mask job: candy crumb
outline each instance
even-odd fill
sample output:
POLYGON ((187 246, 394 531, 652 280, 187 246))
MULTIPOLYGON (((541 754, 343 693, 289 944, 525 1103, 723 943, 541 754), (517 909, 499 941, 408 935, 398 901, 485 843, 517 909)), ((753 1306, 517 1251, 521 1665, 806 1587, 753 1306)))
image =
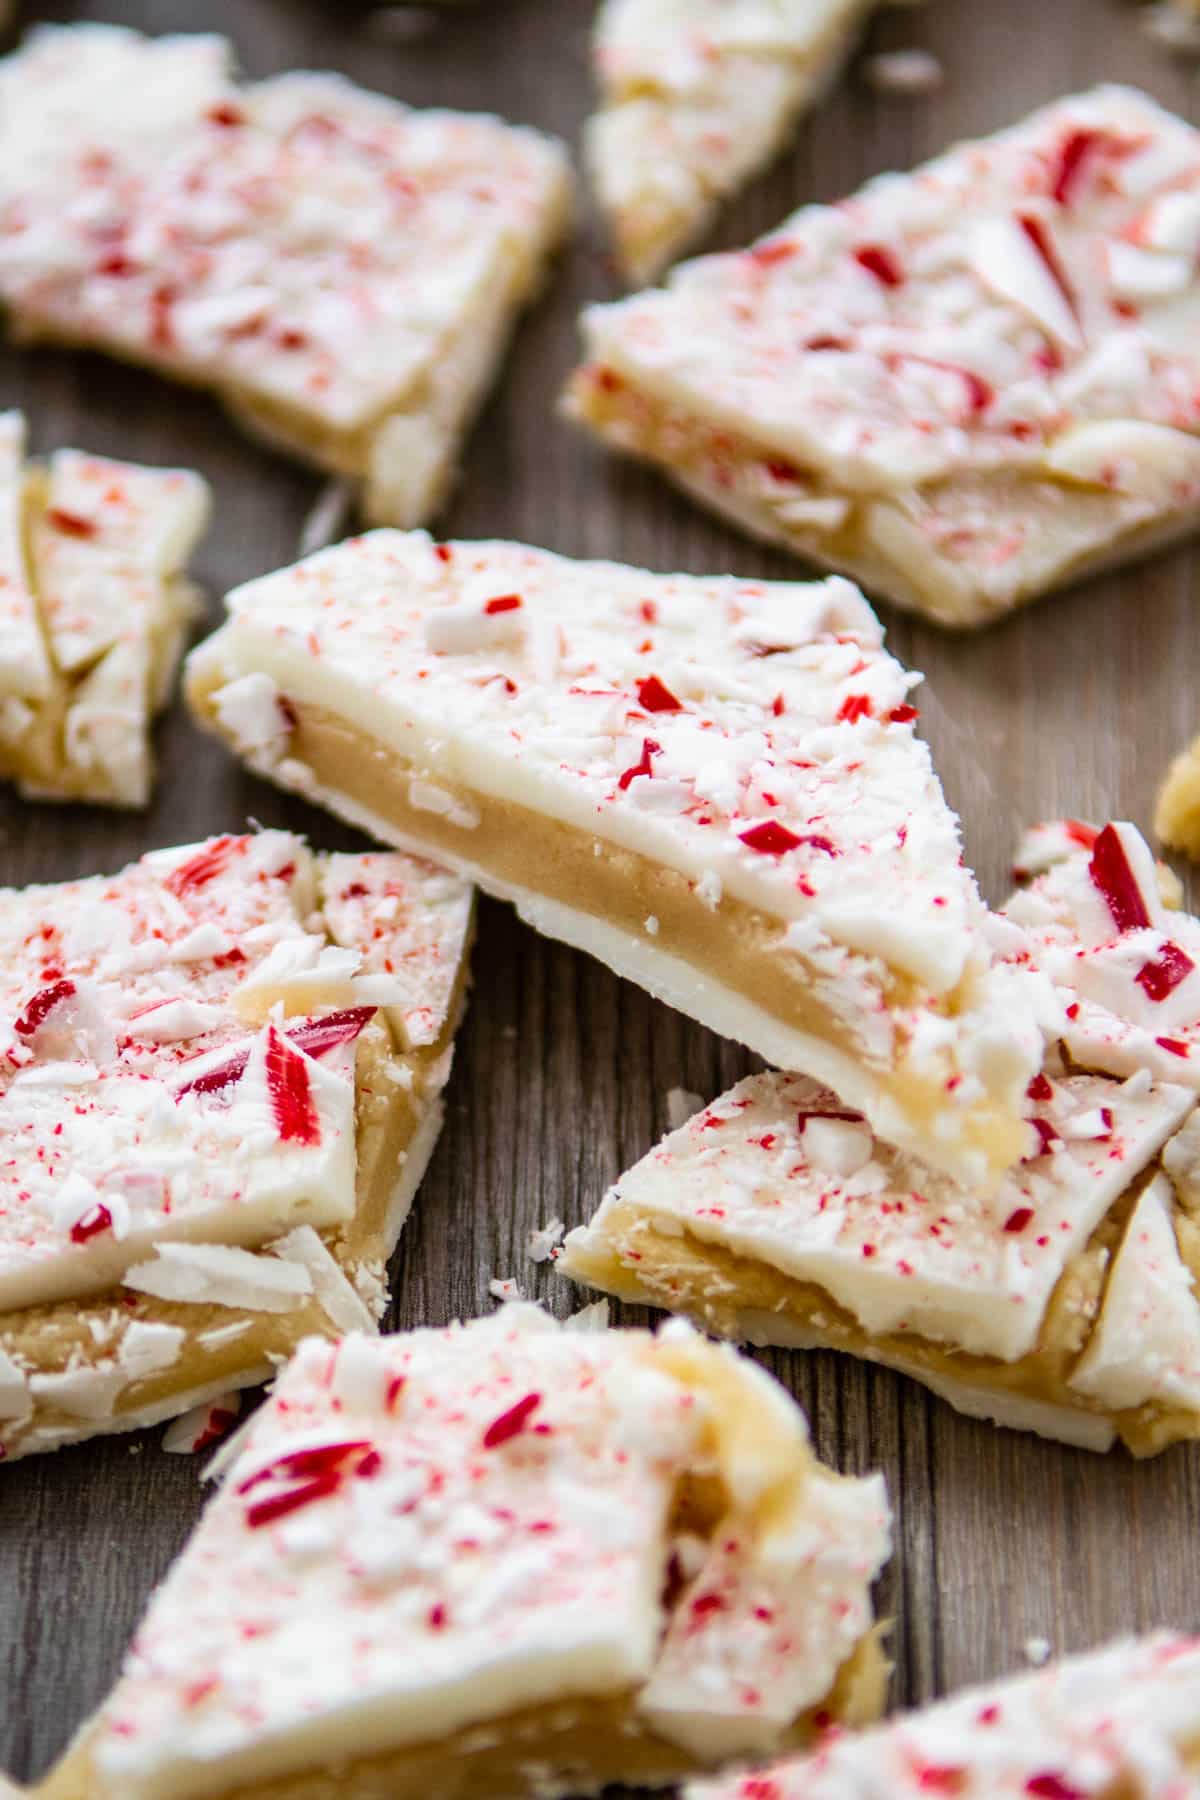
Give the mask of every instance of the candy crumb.
POLYGON ((566 1227, 562 1220, 555 1218, 542 1227, 531 1232, 526 1241, 526 1255, 533 1262, 542 1263, 553 1259, 564 1235, 566 1227))
POLYGON ((666 1097, 667 1116, 669 1129, 673 1131, 678 1129, 703 1108, 704 1102, 699 1094, 681 1087, 676 1087, 669 1090, 666 1097))
POLYGON ((918 97, 935 92, 943 85, 945 74, 942 64, 932 53, 919 49, 901 49, 876 54, 865 59, 862 68, 863 79, 875 91, 891 95, 918 97))

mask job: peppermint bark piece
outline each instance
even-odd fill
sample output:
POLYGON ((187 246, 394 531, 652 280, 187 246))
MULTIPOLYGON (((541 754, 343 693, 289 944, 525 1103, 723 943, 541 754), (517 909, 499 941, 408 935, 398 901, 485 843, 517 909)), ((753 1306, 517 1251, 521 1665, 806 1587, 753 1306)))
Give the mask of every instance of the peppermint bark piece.
POLYGON ((836 75, 873 0, 657 0, 603 0, 594 28, 593 61, 601 96, 601 108, 588 124, 584 142, 585 162, 601 208, 609 222, 622 268, 635 283, 651 281, 707 226, 720 204, 782 148, 800 114, 819 100, 836 75))
POLYGON ((465 989, 471 890, 442 869, 395 854, 319 857, 291 833, 267 832, 152 853, 116 876, 0 894, 0 1130, 9 1148, 0 1171, 0 1454, 11 1457, 158 1421, 263 1379, 304 1335, 373 1327, 386 1303, 385 1268, 442 1123, 440 1102, 465 989))
POLYGON ((533 927, 587 950, 681 1010, 782 1064, 820 1076, 868 1113, 882 1134, 986 1183, 1024 1152, 1024 1088, 1042 1060, 1040 1021, 1057 1017, 1049 989, 1028 971, 995 965, 986 912, 961 858, 958 831, 913 725, 912 677, 884 652, 880 625, 850 583, 786 584, 657 575, 611 563, 579 563, 512 543, 434 544, 424 533, 372 532, 242 588, 228 598, 229 622, 190 658, 187 688, 193 708, 259 772, 326 805, 387 841, 428 852, 515 906, 533 927))
POLYGON ((835 1736, 808 1756, 744 1776, 689 1785, 684 1800, 879 1800, 915 1800, 930 1793, 951 1793, 965 1800, 1027 1800, 1027 1796, 1096 1800, 1127 1793, 1141 1800, 1193 1800, 1200 1792, 1200 1639, 1167 1632, 1140 1639, 1126 1639, 1009 1680, 969 1689, 925 1709, 900 1716, 871 1731, 835 1736))
POLYGON ((568 390, 567 407, 612 446, 657 463, 689 492, 750 531, 861 580, 868 589, 952 627, 977 626, 1095 569, 1114 567, 1193 530, 1200 510, 1200 447, 1193 317, 1200 302, 1200 134, 1133 90, 1109 87, 1057 102, 996 137, 960 146, 910 174, 881 176, 840 207, 806 207, 746 252, 703 258, 676 271, 668 286, 584 314, 585 361, 568 390))
POLYGON ((36 31, 0 68, 0 295, 17 338, 98 348, 215 391, 245 425, 288 451, 361 484, 369 516, 407 525, 429 517, 444 496, 463 436, 495 372, 512 326, 567 222, 570 177, 564 151, 551 140, 492 118, 407 108, 334 75, 291 73, 244 86, 232 80, 230 46, 209 34, 149 39, 119 27, 84 25, 36 31))
POLYGON ((1200 857, 1200 738, 1197 738, 1173 760, 1160 788, 1156 804, 1154 827, 1156 834, 1168 847, 1182 852, 1194 860, 1200 857))
POLYGON ((27 462, 25 421, 18 412, 0 414, 0 748, 0 776, 14 779, 25 796, 140 808, 148 803, 153 783, 150 724, 169 698, 189 627, 199 611, 195 590, 183 570, 208 520, 210 500, 207 484, 192 471, 141 467, 73 450, 59 450, 43 465, 27 462))
POLYGON ((113 1694, 43 1789, 47 1800, 187 1800, 191 1796, 277 1800, 336 1787, 347 1799, 590 1794, 617 1780, 664 1785, 684 1774, 809 1740, 815 1711, 857 1723, 879 1714, 886 1672, 872 1623, 870 1585, 889 1552, 889 1513, 881 1478, 842 1479, 814 1459, 802 1413, 768 1375, 677 1325, 652 1335, 564 1328, 531 1306, 508 1306, 488 1320, 392 1337, 304 1343, 245 1432, 220 1455, 221 1488, 146 1613, 113 1694))
POLYGON ((1118 1437, 1139 1456, 1200 1435, 1200 1234, 1200 1117, 1196 1112, 1200 999, 1182 974, 1189 945, 1200 963, 1200 920, 1163 914, 1150 855, 1129 826, 1096 829, 1071 822, 1032 834, 1023 855, 1046 866, 1030 888, 1010 902, 1011 956, 1046 969, 1066 1003, 1063 1043, 1029 1087, 1033 1109, 1027 1157, 989 1197, 887 1147, 843 1101, 803 1079, 770 1073, 747 1079, 673 1133, 616 1184, 589 1225, 569 1235, 558 1267, 611 1293, 687 1312, 717 1334, 762 1343, 844 1349, 911 1374, 964 1412, 1103 1451, 1118 1437), (1135 895, 1158 923, 1115 932, 1111 907, 1132 908, 1135 895))

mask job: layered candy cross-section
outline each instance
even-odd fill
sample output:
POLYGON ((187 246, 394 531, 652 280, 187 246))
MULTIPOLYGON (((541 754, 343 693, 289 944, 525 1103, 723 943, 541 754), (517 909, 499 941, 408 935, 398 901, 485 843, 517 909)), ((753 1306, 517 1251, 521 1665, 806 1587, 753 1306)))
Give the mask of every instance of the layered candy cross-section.
POLYGON ((655 574, 611 563, 580 563, 506 542, 435 544, 424 533, 379 532, 348 542, 234 592, 226 625, 190 658, 187 690, 194 709, 260 772, 329 806, 388 841, 428 852, 507 900, 535 927, 589 951, 677 1007, 784 1066, 814 1074, 866 1111, 883 1135, 984 1182, 1020 1157, 1026 1084, 1042 1061, 1042 1023, 1055 1012, 1050 988, 1036 972, 996 963, 984 906, 961 858, 958 828, 914 729, 913 677, 884 651, 880 624, 848 581, 796 584, 655 574))
POLYGON ((16 780, 26 796, 139 807, 147 803, 153 781, 150 723, 168 701, 189 626, 198 610, 194 588, 183 572, 210 511, 207 484, 187 470, 142 467, 72 450, 59 450, 43 466, 27 461, 25 420, 14 411, 0 415, 0 776, 16 780))
POLYGON ((1119 1436, 1138 1455, 1200 1434, 1200 1114, 1200 921, 1164 907, 1150 853, 1130 826, 1093 829, 1072 821, 1031 833, 1023 855, 1042 870, 1006 909, 1010 956, 1039 963, 1065 1003, 1063 1035, 1029 1088, 1032 1109, 1026 1158, 987 1196, 889 1147, 838 1097, 801 1078, 769 1073, 746 1079, 667 1138, 617 1183, 589 1225, 570 1235, 560 1268, 605 1290, 687 1312, 718 1333, 755 1342, 840 1348, 902 1369, 966 1412, 1103 1451, 1119 1436))
POLYGON ((427 518, 445 493, 461 440, 497 366, 516 316, 565 226, 570 190, 566 153, 550 139, 489 117, 410 109, 331 74, 292 73, 245 86, 231 79, 229 45, 207 33, 150 39, 120 27, 83 25, 39 31, 0 65, 0 295, 16 336, 100 349, 214 390, 247 426, 307 460, 363 485, 366 510, 376 519, 411 525, 427 518))
POLYGON ((817 100, 835 75, 872 0, 681 0, 603 0, 594 28, 593 59, 602 101, 586 130, 585 158, 598 201, 609 222, 623 269, 636 282, 652 281, 705 227, 723 201, 782 148, 798 115, 817 100))
POLYGON ((1092 570, 1114 566, 1194 530, 1200 515, 1200 420, 1193 321, 1200 301, 1200 134, 1134 91, 1109 86, 1057 102, 995 137, 955 148, 909 175, 883 175, 840 206, 808 206, 746 251, 701 259, 676 271, 668 286, 585 314, 585 364, 572 381, 568 407, 612 446, 655 462, 694 495, 751 531, 862 581, 869 590, 953 626, 975 626, 1092 570))
POLYGON ((397 853, 316 856, 294 834, 271 831, 152 853, 117 875, 0 894, 0 1136, 0 1453, 10 1457, 151 1422, 260 1379, 308 1333, 373 1327, 386 1302, 385 1266, 438 1133, 452 1041, 464 994, 472 895, 454 875, 397 853))
POLYGON ((951 1794, 959 1800, 1113 1800, 1195 1800, 1200 1793, 1200 1639, 1161 1632, 1140 1640, 1123 1640, 1020 1677, 973 1689, 864 1733, 836 1735, 810 1755, 741 1777, 689 1785, 684 1800, 884 1800, 925 1800, 929 1794, 951 1794))
POLYGON ((347 1800, 520 1800, 596 1792, 615 1780, 654 1784, 810 1740, 817 1722, 870 1720, 882 1707, 885 1667, 872 1624, 870 1585, 889 1551, 888 1507, 881 1478, 840 1478, 814 1459, 802 1413, 764 1372, 674 1323, 659 1334, 563 1328, 533 1307, 508 1306, 487 1321, 390 1337, 305 1342, 245 1431, 221 1453, 221 1487, 144 1616, 113 1694, 41 1791, 47 1800, 285 1800, 336 1791, 347 1800))

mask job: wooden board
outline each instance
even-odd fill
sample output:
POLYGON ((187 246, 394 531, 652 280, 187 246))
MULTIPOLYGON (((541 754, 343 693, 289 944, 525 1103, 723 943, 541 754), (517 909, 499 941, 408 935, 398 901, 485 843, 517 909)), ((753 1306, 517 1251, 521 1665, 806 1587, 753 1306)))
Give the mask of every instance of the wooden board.
MULTIPOLYGON (((965 1421, 903 1379, 829 1355, 768 1358, 809 1411, 819 1452, 844 1470, 884 1469, 898 1514, 898 1547, 879 1600, 895 1618, 896 1700, 912 1700, 1017 1666, 1031 1635, 1066 1650, 1154 1622, 1200 1627, 1200 1452, 1179 1449, 1148 1465, 1092 1456, 965 1421)), ((444 1136, 396 1260, 393 1327, 489 1311, 488 1279, 513 1274, 559 1312, 571 1309, 573 1290, 522 1257, 527 1232, 554 1215, 581 1222, 610 1180, 666 1127, 666 1091, 678 1085, 714 1096, 753 1062, 582 957, 537 939, 501 907, 483 906, 473 1002, 459 1045, 444 1136)), ((1047 603, 974 640, 952 640, 902 618, 888 621, 897 654, 928 673, 923 720, 989 898, 998 901, 1020 822, 1061 811, 1148 821, 1156 781, 1171 751, 1200 724, 1192 634, 1195 552, 1184 550, 1047 603)), ((156 1431, 22 1462, 0 1476, 0 1767, 23 1779, 40 1773, 109 1684, 144 1598, 186 1535, 202 1501, 193 1460, 161 1455, 156 1431)), ((987 131, 1060 93, 1101 78, 1133 81, 1197 119, 1191 73, 1149 42, 1122 0, 935 0, 925 9, 880 12, 869 46, 929 45, 946 66, 944 91, 920 102, 875 96, 851 74, 778 167, 724 214, 714 243, 740 244, 807 198, 834 199, 882 169, 908 166, 958 135, 987 131)), ((613 290, 600 234, 586 216, 572 254, 530 320, 471 444, 446 531, 519 537, 563 551, 697 571, 784 575, 787 562, 728 533, 645 472, 610 461, 553 417, 554 398, 572 362, 578 305, 613 290)), ((586 47, 592 0, 485 0, 404 44, 368 35, 348 0, 111 0, 24 8, 29 17, 110 17, 155 30, 204 27, 233 35, 251 73, 328 65, 407 100, 491 109, 576 139, 588 102, 586 47)), ((213 601, 234 583, 290 560, 318 481, 242 440, 212 403, 91 358, 3 352, 0 401, 27 407, 39 450, 68 442, 136 459, 191 462, 215 484, 218 522, 199 559, 213 601)), ((234 827, 246 817, 302 828, 324 845, 353 845, 351 833, 242 774, 175 709, 161 734, 163 776, 154 808, 139 819, 0 802, 0 881, 52 880, 114 866, 146 849, 234 827)))

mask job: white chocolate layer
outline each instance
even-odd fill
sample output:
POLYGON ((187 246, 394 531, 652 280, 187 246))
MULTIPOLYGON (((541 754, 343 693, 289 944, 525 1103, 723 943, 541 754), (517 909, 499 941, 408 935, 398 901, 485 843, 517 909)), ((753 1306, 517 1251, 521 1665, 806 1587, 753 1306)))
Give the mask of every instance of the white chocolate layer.
POLYGON ((603 0, 594 26, 593 63, 601 95, 601 108, 587 124, 584 157, 601 206, 609 220, 623 266, 635 282, 651 281, 704 228, 717 206, 781 148, 798 115, 817 100, 836 73, 872 0, 673 0, 603 0))
POLYGON ((950 625, 976 625, 1093 567, 1119 562, 1195 527, 1200 507, 1200 452, 1194 324, 1200 297, 1194 258, 1200 239, 1200 135, 1134 91, 1109 86, 1057 102, 996 137, 957 147, 909 175, 883 175, 839 207, 806 207, 746 252, 703 258, 676 271, 668 287, 585 313, 586 366, 574 379, 569 407, 617 448, 650 458, 723 513, 950 625))
MULTIPOLYGON (((698 934, 722 931, 722 906, 751 908, 775 964, 799 973, 841 1034, 836 1071, 859 1067, 862 1105, 894 1142, 918 1144, 929 1159, 985 1179, 987 1159, 967 1143, 973 1106, 986 1103, 1015 1123, 1041 1055, 1041 1027, 1056 1018, 1049 990, 1036 974, 995 965, 980 897, 961 861, 957 822, 943 800, 907 698, 914 679, 883 651, 878 623, 849 583, 784 584, 655 575, 613 564, 585 564, 505 543, 434 545, 425 535, 378 532, 346 543, 231 594, 228 624, 190 659, 191 692, 202 714, 259 770, 366 818, 290 754, 288 735, 233 716, 230 696, 283 697, 272 718, 317 707, 357 741, 346 753, 396 759, 407 794, 405 822, 389 829, 384 801, 370 815, 381 834, 417 844, 426 816, 438 855, 519 905, 542 928, 587 944, 618 968, 719 1029, 745 1030, 746 1040, 794 1067, 812 1067, 815 1029, 781 1016, 768 1036, 755 1026, 766 1005, 649 928, 631 934, 586 911, 597 855, 626 852, 686 884, 684 909, 698 934), (528 824, 569 829, 556 852, 566 893, 540 893, 499 866, 502 849, 479 849, 510 804, 528 824), (905 1109, 906 1080, 937 1084, 937 1132, 905 1109)), ((746 933, 730 910, 724 930, 746 933)))
POLYGON ((882 1800, 917 1800, 931 1792, 952 1793, 964 1800, 1024 1800, 1033 1795, 1095 1800, 1120 1791, 1145 1800, 1191 1800, 1200 1790, 1200 1640, 1162 1632, 1141 1640, 1128 1639, 1005 1681, 970 1689, 865 1733, 842 1734, 811 1755, 756 1774, 688 1786, 685 1800, 882 1800))
POLYGON ((264 833, 151 854, 119 875, 0 895, 0 1038, 4 1056, 0 1103, 10 1153, 0 1173, 0 1305, 15 1308, 102 1290, 123 1277, 149 1291, 184 1298, 222 1278, 203 1263, 219 1253, 228 1264, 299 1225, 332 1226, 350 1220, 356 1205, 355 1042, 379 1004, 358 986, 385 981, 388 951, 406 972, 406 999, 435 1039, 444 1027, 463 948, 470 894, 441 870, 395 855, 367 858, 358 881, 354 858, 336 858, 319 876, 341 917, 343 948, 334 952, 306 927, 318 898, 317 867, 302 840, 283 832, 264 833), (426 887, 458 935, 417 924, 426 887), (356 889, 371 883, 385 898, 369 932, 356 889), (175 1277, 132 1274, 157 1250, 167 1253, 175 1277), (359 974, 374 959, 380 973, 359 974))
POLYGON ((40 798, 74 799, 131 807, 147 804, 152 784, 151 721, 170 696, 188 628, 197 610, 194 590, 182 573, 209 516, 209 490, 200 477, 186 470, 150 469, 70 450, 55 452, 44 469, 26 462, 24 419, 14 412, 0 415, 0 618, 4 639, 0 654, 0 774, 16 779, 24 793, 40 798))
POLYGON ((640 1692, 637 1706, 650 1730, 704 1762, 777 1744, 797 1714, 819 1701, 870 1625, 869 1585, 888 1550, 888 1510, 880 1481, 835 1478, 812 1458, 802 1415, 775 1384, 753 1366, 673 1325, 660 1335, 573 1331, 524 1306, 462 1328, 303 1345, 264 1406, 222 1458, 222 1487, 146 1613, 118 1684, 87 1737, 88 1795, 177 1800, 438 1738, 548 1700, 640 1692), (692 1475, 715 1483, 714 1515, 689 1529, 678 1583, 667 1590, 680 1495, 692 1475))
POLYGON ((208 34, 148 38, 116 26, 82 25, 38 31, 0 65, 0 291, 18 334, 92 346, 215 389, 251 427, 320 465, 364 480, 375 517, 418 523, 441 499, 466 427, 491 377, 514 319, 564 225, 570 179, 563 149, 541 135, 482 116, 410 109, 333 75, 291 73, 246 86, 232 81, 229 45, 208 34))

